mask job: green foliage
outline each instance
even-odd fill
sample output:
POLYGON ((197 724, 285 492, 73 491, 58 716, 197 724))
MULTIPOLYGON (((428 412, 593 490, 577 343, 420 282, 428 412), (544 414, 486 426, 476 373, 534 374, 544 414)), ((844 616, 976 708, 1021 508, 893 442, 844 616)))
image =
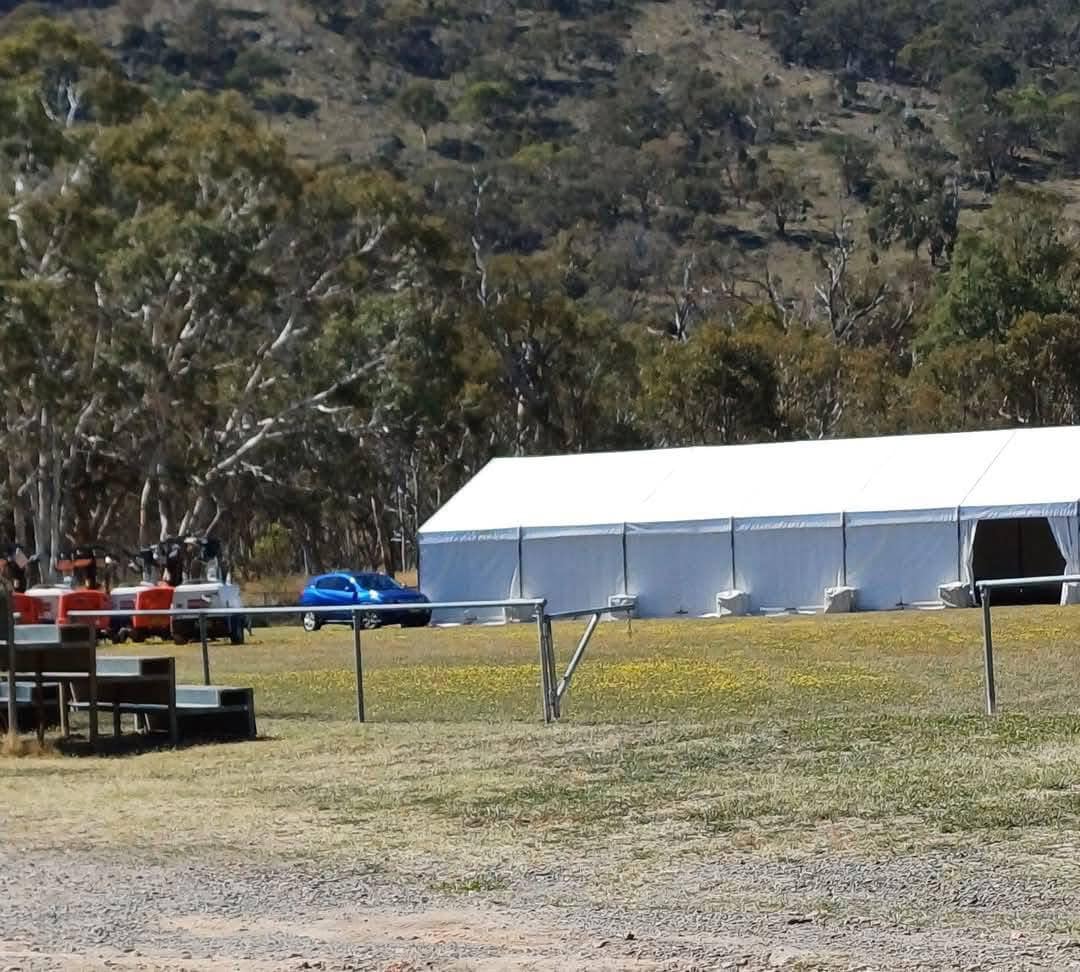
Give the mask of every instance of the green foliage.
POLYGON ((255 540, 246 566, 249 573, 254 577, 271 576, 282 576, 288 572, 294 560, 295 544, 288 528, 280 523, 275 522, 267 525, 255 540))
POLYGON ((280 81, 288 75, 288 71, 270 52, 258 47, 251 47, 240 52, 231 68, 224 75, 224 85, 238 90, 250 92, 256 90, 264 81, 280 81))
POLYGON ((823 149, 834 161, 840 173, 846 194, 864 200, 868 199, 874 187, 874 180, 871 169, 877 155, 877 148, 872 142, 856 136, 848 135, 832 135, 823 140, 823 149))
POLYGON ((303 118, 311 117, 318 111, 319 103, 312 99, 298 96, 287 90, 279 88, 265 89, 253 98, 253 105, 260 110, 281 115, 288 114, 303 118))
POLYGON ((904 402, 901 414, 905 427, 916 432, 945 432, 963 428, 992 428, 1003 424, 1002 407, 1006 399, 1005 367, 1001 348, 988 340, 978 340, 934 348, 916 365, 902 389, 904 402))
POLYGON ((721 326, 709 325, 701 328, 686 342, 670 342, 663 345, 647 360, 642 377, 642 406, 645 420, 654 440, 663 445, 706 445, 753 441, 769 435, 777 426, 777 377, 773 361, 755 341, 721 326))
POLYGON ((870 212, 871 240, 886 246, 901 243, 917 255, 924 244, 929 246, 932 261, 935 265, 942 256, 952 252, 958 234, 959 200, 956 182, 938 173, 932 172, 923 175, 881 183, 876 186, 873 197, 874 205, 870 212))
POLYGON ((515 109, 519 102, 512 84, 504 81, 480 81, 472 84, 463 92, 456 106, 456 114, 462 119, 481 123, 491 127, 497 127, 506 115, 515 109))
POLYGON ((926 346, 985 339, 1004 341, 1017 318, 1026 313, 1055 314, 1075 306, 1076 252, 1061 236, 1060 203, 1050 196, 1029 192, 1016 192, 1001 199, 987 219, 987 233, 962 233, 940 296, 934 307, 921 342, 926 346))
POLYGON ((416 82, 403 89, 398 100, 400 109, 421 131, 426 148, 429 130, 434 126, 446 122, 449 116, 448 108, 438 95, 432 83, 416 82))
POLYGON ((1010 332, 1005 347, 1010 395, 1018 415, 1040 424, 1076 423, 1080 418, 1080 318, 1073 314, 1041 315, 1028 312, 1017 320, 1010 332))
POLYGON ((897 2, 870 6, 857 0, 815 0, 797 5, 785 0, 752 0, 746 5, 755 12, 782 54, 788 59, 836 69, 853 69, 864 76, 896 77, 906 71, 924 83, 937 83, 946 75, 960 69, 971 69, 997 88, 1010 87, 1032 51, 1039 49, 1048 62, 1068 59, 1069 42, 1064 32, 1073 9, 1068 0, 935 0, 929 3, 897 2))
MULTIPOLYGON (((143 495, 157 502, 162 531, 197 530, 224 507, 239 516, 255 482, 286 493, 303 488, 303 476, 270 472, 275 453, 309 434, 331 433, 339 408, 355 407, 361 424, 370 399, 352 394, 354 384, 377 371, 386 349, 397 341, 393 320, 354 333, 330 355, 338 321, 361 319, 364 305, 418 286, 440 254, 438 235, 391 179, 363 171, 313 173, 295 162, 238 98, 194 94, 163 106, 135 99, 143 110, 108 125, 89 125, 47 108, 26 117, 30 152, 0 159, 2 185, 14 185, 14 197, 0 196, 7 215, 0 238, 0 364, 9 376, 38 375, 7 415, 0 437, 12 468, 42 483, 31 502, 35 536, 48 560, 63 533, 91 539, 104 527, 101 501, 122 483, 143 483, 143 495), (28 437, 24 431, 30 419, 42 434, 28 437)), ((3 46, 4 96, 38 106, 60 69, 92 91, 103 70, 100 52, 60 35, 54 48, 40 43, 32 56, 16 41, 3 46)), ((140 517, 139 540, 149 539, 144 507, 140 517)), ((105 71, 106 93, 116 91, 116 81, 105 71)), ((35 25, 33 38, 53 37, 35 25)))
POLYGON ((1058 131, 1050 101, 1064 90, 1076 91, 1077 52, 1071 42, 1075 11, 1071 0, 936 0, 925 4, 901 0, 874 6, 855 0, 817 0, 797 5, 784 0, 751 0, 748 4, 784 59, 838 71, 848 84, 866 78, 913 82, 944 89, 949 96, 954 128, 964 151, 964 159, 974 172, 994 186, 1004 171, 1016 168, 1018 150, 1026 144, 1045 152, 1058 149, 1058 131), (1066 67, 1053 78, 1047 66, 1066 67))
POLYGON ((194 0, 175 25, 175 31, 177 46, 196 70, 216 64, 222 57, 222 45, 225 40, 222 16, 214 0, 194 0))
POLYGON ((129 4, 111 53, 71 30, 60 16, 6 23, 0 46, 0 367, 19 390, 0 426, 5 468, 36 536, 97 536, 117 524, 145 535, 215 522, 251 557, 267 523, 287 532, 309 561, 387 562, 386 538, 400 526, 393 497, 404 490, 408 532, 493 455, 1076 421, 1077 256, 1061 201, 1014 185, 1080 169, 1080 70, 1055 33, 1065 9, 1055 1, 1038 29, 1025 2, 973 16, 968 0, 870 7, 847 0, 757 0, 745 11, 790 58, 838 70, 831 82, 795 89, 786 71, 752 86, 716 55, 714 36, 636 46, 644 10, 662 22, 668 11, 632 2, 490 4, 368 0, 311 0, 319 23, 341 35, 333 76, 299 45, 274 44, 281 22, 203 1, 171 16, 159 5, 129 4), (921 79, 940 90, 929 98, 895 84, 887 97, 868 78, 921 79), (1021 48, 1033 38, 1058 60, 1039 68, 1021 48))
POLYGON ((807 205, 807 184, 802 177, 783 168, 774 166, 769 168, 759 176, 752 198, 763 206, 775 223, 778 234, 782 237, 786 237, 789 223, 803 214, 807 205))

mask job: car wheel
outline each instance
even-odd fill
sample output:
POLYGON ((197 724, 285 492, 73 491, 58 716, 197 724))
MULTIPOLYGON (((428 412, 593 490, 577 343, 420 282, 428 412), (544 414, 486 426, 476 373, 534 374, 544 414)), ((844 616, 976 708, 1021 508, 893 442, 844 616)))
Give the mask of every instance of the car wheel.
POLYGON ((360 624, 361 628, 368 630, 372 630, 381 626, 382 622, 378 613, 374 612, 362 612, 359 616, 360 624))
POLYGON ((322 623, 317 615, 313 612, 305 612, 302 616, 302 623, 304 630, 310 633, 318 631, 321 627, 322 623))

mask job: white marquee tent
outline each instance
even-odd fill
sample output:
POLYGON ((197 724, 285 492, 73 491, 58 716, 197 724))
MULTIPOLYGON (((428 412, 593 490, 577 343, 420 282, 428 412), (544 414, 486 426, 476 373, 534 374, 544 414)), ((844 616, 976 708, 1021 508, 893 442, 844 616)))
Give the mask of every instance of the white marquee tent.
POLYGON ((744 591, 753 611, 820 609, 826 587, 853 587, 858 610, 938 604, 941 585, 974 580, 978 535, 984 576, 1037 573, 1080 572, 1080 427, 1064 427, 493 460, 423 526, 420 532, 420 583, 426 594, 439 601, 547 597, 551 611, 606 605, 611 595, 635 595, 641 616, 706 615, 715 612, 718 592, 744 591), (1050 541, 1043 542, 1025 526, 1038 521, 1050 541))

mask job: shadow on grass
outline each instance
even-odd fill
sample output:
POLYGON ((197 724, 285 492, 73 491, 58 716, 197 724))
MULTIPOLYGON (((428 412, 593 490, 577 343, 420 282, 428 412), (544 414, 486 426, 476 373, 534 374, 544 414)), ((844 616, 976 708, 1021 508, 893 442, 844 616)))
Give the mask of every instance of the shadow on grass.
POLYGON ((119 736, 99 736, 96 744, 92 746, 88 738, 75 736, 46 743, 44 750, 33 751, 37 746, 36 741, 24 752, 15 754, 28 756, 56 754, 67 757, 117 757, 134 756, 165 750, 182 750, 238 743, 260 744, 276 741, 276 737, 260 735, 254 739, 238 738, 234 736, 192 736, 175 745, 171 743, 166 733, 130 733, 119 736))

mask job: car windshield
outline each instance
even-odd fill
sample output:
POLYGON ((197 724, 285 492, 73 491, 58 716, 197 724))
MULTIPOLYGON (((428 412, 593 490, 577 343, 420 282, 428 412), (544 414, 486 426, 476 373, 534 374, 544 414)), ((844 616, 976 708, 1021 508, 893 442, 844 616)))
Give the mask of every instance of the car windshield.
POLYGON ((386 575, 378 574, 354 574, 353 577, 361 587, 366 589, 380 591, 399 590, 399 586, 395 581, 386 575))

